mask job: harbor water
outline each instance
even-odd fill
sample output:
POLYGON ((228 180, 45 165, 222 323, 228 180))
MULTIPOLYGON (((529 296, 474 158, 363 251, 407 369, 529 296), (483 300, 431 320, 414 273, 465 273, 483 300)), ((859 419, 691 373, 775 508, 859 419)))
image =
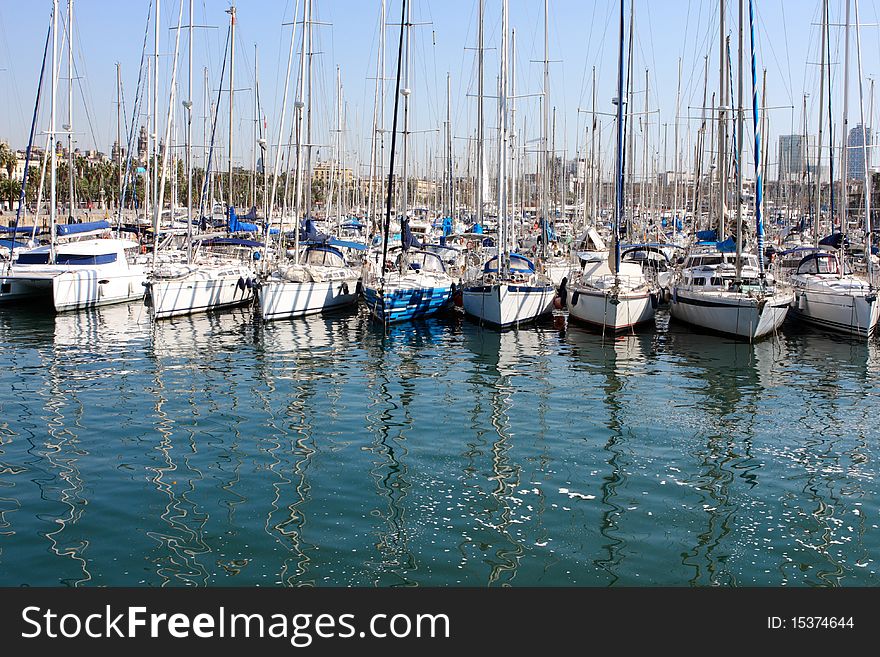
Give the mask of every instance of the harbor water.
POLYGON ((262 325, 249 309, 152 323, 142 305, 136 303, 49 317, 13 307, 0 309, 0 583, 7 586, 712 586, 876 586, 880 539, 878 494, 880 346, 786 325, 782 334, 753 345, 690 331, 659 315, 655 327, 613 339, 552 318, 529 328, 498 333, 455 316, 395 326, 386 332, 361 310, 262 325))

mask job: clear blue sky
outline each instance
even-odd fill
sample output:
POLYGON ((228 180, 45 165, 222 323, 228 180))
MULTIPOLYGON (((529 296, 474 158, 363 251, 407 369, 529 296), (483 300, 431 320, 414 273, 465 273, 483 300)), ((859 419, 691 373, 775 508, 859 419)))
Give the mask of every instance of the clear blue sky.
MULTIPOLYGON (((693 133, 702 98, 704 57, 709 55, 709 94, 718 89, 718 2, 711 0, 635 0, 636 107, 643 108, 644 70, 649 69, 651 116, 651 151, 663 163, 663 124, 667 124, 668 169, 672 166, 678 61, 682 61, 680 140, 693 133)), ((76 91, 75 124, 78 146, 108 151, 116 133, 115 62, 121 62, 127 109, 130 116, 147 19, 148 0, 75 0, 75 55, 83 93, 76 91)), ((557 108, 557 148, 572 156, 583 139, 585 116, 577 110, 591 108, 591 68, 596 66, 598 110, 613 112, 617 49, 616 0, 550 0, 551 104, 557 108)), ((350 162, 359 149, 363 163, 368 159, 380 0, 315 0, 316 18, 331 24, 316 28, 315 103, 316 143, 329 144, 334 139, 336 66, 340 66, 347 110, 346 152, 350 162)), ((446 117, 446 72, 452 75, 452 120, 456 137, 472 135, 476 107, 474 52, 478 0, 414 0, 413 19, 429 24, 414 28, 412 130, 435 131, 446 117)), ((767 68, 768 106, 776 108, 771 112, 770 161, 775 162, 777 135, 801 131, 803 93, 810 93, 807 110, 811 131, 815 131, 818 108, 818 66, 818 27, 820 0, 756 0, 759 69, 767 68)), ((0 81, 5 105, 0 113, 0 137, 21 148, 26 144, 51 0, 1 1, 0 13, 0 81)), ((272 143, 278 143, 277 129, 290 32, 295 0, 238 0, 236 89, 254 88, 254 44, 259 46, 261 97, 272 143)), ((208 65, 213 97, 216 91, 228 21, 227 0, 195 0, 196 23, 217 28, 197 30, 195 40, 195 142, 201 145, 202 69, 208 65)), ((543 56, 543 1, 510 0, 510 26, 517 30, 517 93, 534 94, 541 90, 543 56)), ((486 0, 486 94, 494 95, 498 57, 501 0, 486 0)), ((179 0, 161 0, 162 58, 160 106, 167 106, 167 88, 179 0)), ((253 102, 250 90, 236 93, 236 161, 247 166, 250 161, 253 102)), ((880 73, 880 28, 862 28, 863 73, 867 79, 880 73)), ((842 29, 833 27, 834 123, 841 120, 842 29)), ((537 98, 519 99, 518 120, 533 140, 539 135, 540 117, 537 98)), ((414 135, 411 146, 420 165, 439 154, 439 138, 434 131, 414 135)), ((850 127, 859 122, 855 36, 852 32, 850 127)), ((728 0, 727 24, 736 58, 737 2, 728 0)), ((861 22, 879 24, 876 0, 861 0, 861 22)), ((388 27, 387 76, 394 72, 397 28, 388 27)), ((181 41, 180 100, 186 96, 186 34, 181 41)), ((487 135, 495 125, 495 100, 486 99, 487 135)), ((832 23, 843 22, 843 0, 831 0, 832 23)), ((388 0, 389 24, 399 21, 400 1, 388 0)), ((610 119, 605 119, 603 151, 611 153, 610 119)), ((225 142, 227 102, 224 98, 218 132, 225 142)), ((59 126, 66 121, 66 100, 59 107, 59 126)), ((869 112, 869 84, 865 82, 865 112, 869 112)), ((751 83, 747 76, 746 105, 751 104, 751 83)), ((456 148, 462 155, 467 141, 457 138, 456 148)), ((45 131, 47 114, 43 111, 39 128, 45 131)), ((391 100, 389 93, 386 122, 390 126, 391 100)), ((640 168, 642 144, 637 141, 638 163, 640 168)), ((66 82, 60 82, 61 95, 66 98, 66 82)), ((147 50, 152 53, 152 27, 147 50)), ((328 147, 319 156, 330 157, 328 147)), ((59 2, 66 14, 66 0, 59 2)))

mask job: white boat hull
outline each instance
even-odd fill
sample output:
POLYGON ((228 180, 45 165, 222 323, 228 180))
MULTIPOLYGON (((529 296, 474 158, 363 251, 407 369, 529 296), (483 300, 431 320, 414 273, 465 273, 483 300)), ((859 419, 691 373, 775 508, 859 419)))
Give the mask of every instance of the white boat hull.
POLYGON ((189 271, 178 276, 152 276, 147 284, 148 292, 145 301, 150 308, 152 316, 155 320, 198 313, 246 304, 253 300, 255 275, 249 268, 231 265, 224 267, 192 267, 189 271))
POLYGON ((755 340, 775 332, 780 328, 788 312, 792 297, 792 293, 778 293, 761 298, 740 293, 728 292, 705 292, 678 288, 674 290, 670 308, 672 317, 680 321, 705 329, 750 340, 755 340))
POLYGON ((504 283, 497 283, 492 285, 478 285, 464 288, 462 294, 463 307, 465 312, 483 322, 502 328, 527 323, 551 311, 556 290, 550 285, 539 285, 535 286, 504 283))
POLYGON ((143 267, 131 266, 123 272, 110 272, 99 267, 79 267, 66 271, 17 270, 0 278, 0 303, 11 302, 38 301, 42 299, 51 304, 55 311, 63 312, 127 302, 142 299, 144 292, 143 284, 146 279, 143 267))
POLYGON ((790 311, 795 319, 840 333, 867 338, 875 332, 880 314, 880 303, 875 292, 856 290, 849 292, 815 285, 806 287, 795 286, 795 294, 790 311))
POLYGON ((583 285, 569 284, 565 294, 570 317, 604 331, 621 331, 653 320, 655 312, 655 303, 649 290, 622 290, 615 293, 610 289, 599 289, 583 285))
POLYGON ((263 320, 271 320, 303 316, 350 305, 357 301, 357 290, 358 276, 345 279, 319 282, 309 281, 298 282, 272 276, 262 283, 258 291, 259 308, 263 320))

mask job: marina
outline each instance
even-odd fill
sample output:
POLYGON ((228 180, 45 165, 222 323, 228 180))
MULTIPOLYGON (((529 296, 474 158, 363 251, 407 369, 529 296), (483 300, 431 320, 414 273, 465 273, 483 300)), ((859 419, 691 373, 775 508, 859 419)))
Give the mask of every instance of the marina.
POLYGON ((146 0, 128 17, 126 72, 113 64, 113 122, 81 82, 95 9, 73 0, 40 0, 49 11, 30 47, 42 57, 14 69, 33 82, 33 109, 0 135, 0 587, 354 586, 352 587, 877 587, 879 553, 880 235, 875 200, 873 69, 877 43, 862 42, 867 0, 813 0, 808 43, 784 47, 809 56, 779 69, 774 16, 766 0, 687 3, 682 53, 654 51, 660 26, 685 7, 671 4, 670 16, 652 17, 650 2, 610 0, 592 7, 591 31, 571 63, 582 74, 577 105, 555 51, 571 8, 561 0, 512 7, 509 0, 457 0, 469 12, 468 24, 450 36, 425 0, 380 0, 351 7, 351 22, 370 17, 372 44, 346 38, 346 27, 324 21, 330 2, 294 0, 256 17, 251 3, 146 0), (792 67, 809 66, 801 99, 790 89, 792 67), (279 43, 246 42, 265 27, 270 13, 279 43), (453 37, 460 70, 441 72, 453 37))

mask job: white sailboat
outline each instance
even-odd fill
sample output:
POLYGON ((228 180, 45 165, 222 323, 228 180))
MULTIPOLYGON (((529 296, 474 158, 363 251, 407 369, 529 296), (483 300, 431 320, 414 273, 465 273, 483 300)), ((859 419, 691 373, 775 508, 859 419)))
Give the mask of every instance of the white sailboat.
MULTIPOLYGON (((295 231, 293 261, 287 260, 286 249, 277 249, 279 260, 260 276, 257 284, 259 312, 264 320, 303 316, 356 303, 360 271, 348 264, 341 250, 328 243, 311 243, 301 250, 299 229, 295 231)), ((311 66, 306 66, 311 44, 311 0, 303 2, 303 28, 300 61, 300 78, 296 106, 296 177, 295 216, 299 225, 302 215, 303 173, 303 118, 305 105, 306 77, 311 75, 311 66)), ((295 34, 292 33, 279 132, 283 136, 287 93, 295 34)), ((274 210, 275 186, 279 177, 281 145, 276 152, 274 179, 270 207, 274 210)), ((266 240, 270 238, 269 229, 272 212, 267 213, 266 240)), ((279 242, 284 240, 283 232, 279 230, 279 242)), ((311 180, 310 172, 306 172, 307 178, 311 180)), ((312 131, 309 124, 307 132, 312 131)))
POLYGON ((580 272, 566 285, 566 300, 570 316, 574 319, 605 331, 617 332, 653 320, 656 303, 656 292, 645 276, 640 265, 633 262, 621 262, 620 226, 624 207, 623 188, 623 95, 624 61, 623 49, 625 24, 623 2, 621 2, 620 11, 617 112, 616 188, 612 231, 612 245, 607 260, 587 261, 580 272))
MULTIPOLYGON (((507 172, 509 141, 507 101, 508 78, 507 71, 508 31, 507 0, 502 1, 502 31, 501 68, 499 80, 499 104, 498 203, 499 216, 498 254, 486 262, 479 276, 465 283, 462 292, 462 303, 465 312, 480 321, 497 327, 504 328, 529 322, 551 311, 556 289, 550 280, 536 272, 534 264, 523 256, 511 253, 511 223, 508 198, 507 172)), ((482 32, 483 0, 480 0, 480 29, 482 32)), ((482 46, 478 56, 482 58, 482 46)), ((481 94, 478 102, 483 102, 481 94)))
MULTIPOLYGON (((844 257, 832 251, 819 248, 818 211, 814 223, 814 249, 798 250, 804 253, 789 280, 795 293, 790 312, 794 318, 829 330, 857 337, 867 338, 875 332, 880 312, 877 291, 871 283, 873 263, 871 257, 866 258, 868 273, 867 279, 854 275, 844 257)), ((819 160, 821 161, 823 95, 825 76, 825 43, 828 27, 828 1, 824 0, 823 8, 821 44, 819 139, 819 160)), ((866 233, 870 235, 871 185, 865 187, 866 233)), ((861 53, 858 25, 858 4, 856 11, 860 89, 861 102, 861 53)), ((846 46, 845 64, 848 64, 849 4, 847 0, 846 19, 846 46)), ((820 208, 821 181, 816 186, 816 207, 820 208)), ((867 173, 869 157, 864 151, 865 179, 871 179, 867 173)), ((842 225, 846 224, 846 202, 841 209, 842 225)), ((864 126, 864 104, 860 104, 864 126)), ((847 158, 843 158, 845 180, 847 158)), ((844 74, 844 94, 848 75, 844 74)), ((841 238, 841 249, 845 248, 845 241, 841 238)))
MULTIPOLYGON (((136 242, 110 236, 110 224, 106 221, 82 223, 58 224, 56 197, 57 151, 55 147, 58 68, 58 44, 57 40, 58 2, 53 0, 52 23, 52 72, 50 121, 49 132, 51 136, 50 209, 50 244, 19 252, 16 258, 5 264, 0 280, 0 303, 45 300, 51 303, 50 308, 60 312, 130 301, 141 298, 145 276, 144 266, 133 263, 139 249, 136 242), (95 239, 99 234, 106 238, 95 239)), ((72 122, 73 112, 72 90, 73 70, 72 23, 73 1, 68 0, 68 64, 70 83, 68 87, 68 149, 72 160, 73 156, 72 122)), ((74 213, 74 168, 71 163, 69 197, 71 221, 74 213)))
MULTIPOLYGON (((154 265, 146 284, 145 303, 155 320, 220 309, 249 303, 253 300, 256 276, 252 263, 263 244, 250 240, 209 236, 188 245, 188 262, 159 264, 157 260, 158 244, 154 245, 154 265)), ((229 90, 230 98, 229 159, 229 181, 232 181, 232 141, 234 80, 235 6, 228 10, 231 18, 228 36, 230 60, 229 90)), ((163 158, 159 198, 155 208, 154 233, 158 237, 160 212, 167 170, 168 148, 163 158)), ((199 209, 202 216, 205 207, 211 168, 213 146, 209 155, 199 209)), ((169 105, 169 115, 174 101, 177 51, 176 46, 169 105)), ((193 9, 191 0, 190 5, 190 43, 192 43, 193 9)), ((190 48, 190 100, 192 96, 192 52, 190 48)), ((215 112, 212 133, 212 145, 219 112, 215 112)), ((170 119, 166 128, 165 144, 170 140, 170 119)), ((189 221, 192 222, 192 208, 189 207, 189 221)), ((192 103, 189 99, 187 108, 191 112, 192 103)), ((177 37, 179 43, 180 30, 178 24, 177 37)), ((232 206, 231 195, 228 206, 232 206)))
MULTIPOLYGON (((755 340, 773 333, 782 325, 794 296, 789 288, 777 284, 771 274, 765 271, 763 258, 764 240, 762 217, 762 183, 760 164, 760 141, 758 105, 755 72, 754 34, 752 34, 753 107, 755 140, 755 167, 756 173, 755 216, 758 255, 744 254, 742 248, 744 237, 742 233, 742 203, 737 203, 737 229, 736 254, 730 253, 716 246, 692 253, 686 259, 672 295, 671 312, 673 318, 698 327, 748 340, 755 340)), ((740 5, 739 90, 739 110, 737 137, 737 198, 742 198, 743 107, 742 35, 743 31, 742 5, 740 5)), ((724 209, 725 177, 722 172, 720 213, 723 219, 724 209)), ((719 139, 724 142, 724 123, 719 126, 719 139)))

